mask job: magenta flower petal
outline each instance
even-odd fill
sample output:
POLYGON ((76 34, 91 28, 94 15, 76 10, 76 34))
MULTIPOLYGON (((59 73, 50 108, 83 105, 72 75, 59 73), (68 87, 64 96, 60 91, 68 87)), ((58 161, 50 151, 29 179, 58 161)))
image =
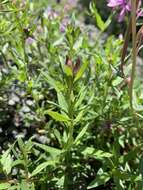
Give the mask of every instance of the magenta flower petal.
POLYGON ((120 22, 122 22, 124 18, 126 11, 125 9, 122 9, 119 15, 118 20, 120 22))
MULTIPOLYGON (((112 8, 115 9, 115 8, 120 11, 118 19, 119 22, 123 21, 124 18, 127 13, 131 11, 131 1, 129 0, 108 0, 107 6, 112 8)), ((143 16, 143 12, 140 8, 141 4, 141 0, 139 0, 139 3, 137 11, 137 17, 142 16, 143 16)))
POLYGON ((123 0, 109 0, 107 6, 114 8, 123 4, 123 0))

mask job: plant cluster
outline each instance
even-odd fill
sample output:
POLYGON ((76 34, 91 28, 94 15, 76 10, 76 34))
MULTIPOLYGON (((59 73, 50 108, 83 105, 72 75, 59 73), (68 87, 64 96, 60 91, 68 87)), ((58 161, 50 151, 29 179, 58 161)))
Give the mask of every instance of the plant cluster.
POLYGON ((123 7, 123 1, 109 0, 107 5, 113 8, 122 9, 120 13, 119 20, 121 21, 126 12, 131 13, 131 17, 128 22, 125 40, 112 35, 106 35, 106 30, 112 23, 113 14, 109 15, 108 19, 104 22, 97 9, 95 2, 91 2, 89 8, 89 14, 96 22, 96 30, 94 25, 87 25, 83 23, 79 13, 82 9, 77 1, 69 1, 61 7, 59 0, 56 4, 49 0, 47 7, 47 1, 6 0, 1 0, 0 6, 0 98, 0 190, 81 190, 91 189, 104 190, 143 190, 143 157, 142 153, 143 115, 141 78, 135 75, 135 71, 137 60, 137 53, 141 50, 142 34, 142 29, 137 33, 136 26, 137 18, 141 12, 140 8, 139 1, 133 1, 123 7), (129 44, 132 33, 132 50, 129 44))

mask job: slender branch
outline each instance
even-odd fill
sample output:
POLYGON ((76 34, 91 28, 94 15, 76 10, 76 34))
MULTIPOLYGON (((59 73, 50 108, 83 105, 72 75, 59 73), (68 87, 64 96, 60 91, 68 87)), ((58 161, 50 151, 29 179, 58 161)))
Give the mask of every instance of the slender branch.
POLYGON ((137 2, 136 0, 132 0, 131 2, 132 6, 132 13, 131 11, 132 19, 132 65, 131 78, 131 82, 129 88, 129 92, 130 100, 131 108, 133 108, 133 89, 135 76, 136 64, 136 58, 137 54, 136 43, 137 38, 136 31, 136 14, 137 6, 137 2))

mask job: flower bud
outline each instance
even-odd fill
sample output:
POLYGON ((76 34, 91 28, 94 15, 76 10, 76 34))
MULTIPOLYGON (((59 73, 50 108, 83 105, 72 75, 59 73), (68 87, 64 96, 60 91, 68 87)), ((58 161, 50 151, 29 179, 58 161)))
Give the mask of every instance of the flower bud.
POLYGON ((80 58, 78 58, 74 67, 74 73, 75 75, 78 71, 80 67, 81 63, 80 58))
POLYGON ((69 56, 66 56, 66 65, 72 68, 73 68, 73 64, 72 61, 69 56))

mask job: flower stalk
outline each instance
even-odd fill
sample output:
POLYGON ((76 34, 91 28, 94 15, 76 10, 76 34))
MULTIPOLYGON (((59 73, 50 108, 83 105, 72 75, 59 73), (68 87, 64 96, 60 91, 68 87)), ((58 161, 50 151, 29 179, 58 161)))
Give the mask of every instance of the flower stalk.
POLYGON ((136 46, 137 42, 136 44, 137 39, 136 30, 136 14, 137 6, 137 2, 136 0, 132 0, 131 2, 132 8, 131 14, 132 18, 132 65, 131 78, 131 82, 129 87, 129 91, 130 101, 131 108, 133 108, 133 89, 135 76, 136 66, 137 49, 136 46))

